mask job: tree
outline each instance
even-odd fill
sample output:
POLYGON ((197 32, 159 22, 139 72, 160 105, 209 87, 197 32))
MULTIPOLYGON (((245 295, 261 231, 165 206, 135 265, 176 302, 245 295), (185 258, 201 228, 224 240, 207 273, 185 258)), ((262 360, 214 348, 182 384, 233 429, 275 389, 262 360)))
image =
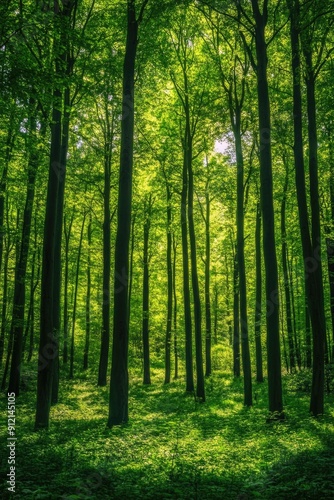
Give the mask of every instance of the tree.
POLYGON ((120 169, 117 230, 115 252, 114 304, 113 340, 108 427, 128 422, 128 312, 128 282, 129 260, 129 246, 131 222, 132 179, 133 165, 134 117, 134 92, 135 64, 138 41, 138 29, 143 17, 148 0, 143 1, 140 8, 138 18, 136 14, 136 0, 127 0, 127 33, 123 72, 122 111, 120 169))

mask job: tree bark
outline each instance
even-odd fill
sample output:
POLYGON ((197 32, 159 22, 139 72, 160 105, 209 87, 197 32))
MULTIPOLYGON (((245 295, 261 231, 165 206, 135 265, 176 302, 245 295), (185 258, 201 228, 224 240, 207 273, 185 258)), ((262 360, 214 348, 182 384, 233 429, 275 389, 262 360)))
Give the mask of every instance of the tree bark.
MULTIPOLYGON (((300 11, 299 0, 289 0, 288 5, 290 12, 290 35, 292 51, 293 97, 294 127, 294 153, 297 196, 305 275, 305 286, 312 328, 313 342, 313 368, 310 410, 314 416, 323 413, 324 393, 324 359, 325 325, 323 302, 321 265, 316 261, 314 253, 321 242, 317 240, 320 227, 317 220, 319 210, 317 214, 318 201, 317 164, 313 156, 316 152, 310 151, 310 175, 312 218, 312 240, 310 234, 306 193, 302 128, 301 68, 299 42, 299 21, 300 11), (316 186, 311 186, 314 181, 316 186)), ((308 105, 309 131, 309 143, 310 148, 314 147, 312 135, 312 130, 314 118, 311 101, 308 105)), ((307 98, 311 100, 315 82, 307 84, 307 98)))
POLYGON ((240 305, 239 296, 239 273, 237 261, 237 256, 236 254, 237 250, 235 246, 234 264, 233 271, 234 284, 233 289, 233 336, 232 340, 233 356, 233 373, 235 377, 240 377, 240 326, 239 303, 240 305))
POLYGON ((211 259, 211 252, 210 229, 210 204, 209 183, 207 180, 205 197, 206 199, 206 205, 205 228, 206 232, 205 237, 205 317, 206 329, 205 346, 206 368, 205 375, 210 376, 212 372, 211 352, 212 336, 211 306, 211 259))
POLYGON ((171 354, 172 332, 173 299, 173 276, 172 253, 172 213, 171 200, 172 196, 169 184, 165 178, 166 184, 167 206, 167 252, 166 256, 167 272, 167 318, 166 325, 165 348, 165 379, 164 383, 166 384, 170 383, 171 375, 171 354))
POLYGON ((142 328, 143 350, 143 366, 144 370, 143 383, 147 385, 151 385, 150 370, 150 360, 149 337, 149 239, 150 223, 152 203, 151 194, 145 204, 144 225, 144 238, 143 261, 143 307, 142 328))
MULTIPOLYGON (((183 183, 181 197, 181 226, 182 248, 183 274, 183 290, 184 312, 185 336, 185 350, 186 372, 186 392, 194 392, 193 365, 192 342, 192 332, 191 309, 190 297, 189 278, 189 263, 188 240, 187 208, 188 200, 188 169, 186 156, 184 153, 183 164, 183 183)), ((186 147, 187 137, 185 134, 184 143, 184 148, 186 147)))
POLYGON ((112 146, 112 131, 107 117, 108 113, 106 113, 107 125, 107 134, 105 144, 104 173, 104 212, 103 235, 103 289, 102 320, 101 343, 98 382, 98 386, 105 386, 107 383, 107 373, 109 352, 110 336, 110 280, 111 258, 111 224, 110 201, 111 164, 112 146))
POLYGON ((287 244, 286 240, 287 236, 286 231, 286 200, 288 185, 288 168, 286 165, 286 174, 281 205, 281 234, 282 246, 281 250, 282 254, 283 278, 285 296, 286 310, 287 333, 288 341, 288 348, 289 370, 291 372, 295 371, 295 354, 294 335, 292 321, 291 296, 290 293, 289 278, 287 258, 287 244))
POLYGON ((194 187, 192 161, 192 139, 190 136, 190 115, 188 114, 187 120, 189 125, 188 134, 187 160, 188 176, 188 213, 189 235, 191 259, 191 276, 193 293, 194 307, 195 342, 196 364, 196 373, 197 377, 196 392, 196 396, 204 402, 205 400, 205 388, 203 364, 202 345, 202 317, 200 296, 197 265, 197 255, 195 229, 193 214, 194 210, 193 197, 194 199, 194 187))
POLYGON ((244 236, 244 164, 242 148, 241 131, 241 108, 236 102, 235 111, 235 117, 233 129, 234 134, 237 164, 237 212, 236 216, 237 222, 237 258, 239 282, 239 287, 241 339, 241 345, 242 361, 244 380, 244 402, 245 406, 252 406, 252 385, 251 366, 249 346, 247 306, 247 289, 245 263, 244 236))
POLYGON ((273 187, 271 141, 271 121, 269 92, 267 74, 267 44, 265 36, 265 31, 268 15, 268 1, 264 2, 263 13, 260 12, 258 0, 252 0, 252 6, 255 23, 256 65, 260 145, 261 204, 263 225, 263 250, 265 266, 266 284, 267 320, 267 352, 269 407, 269 411, 283 417, 280 344, 279 331, 279 305, 278 274, 276 250, 273 199, 273 187))
POLYGON ((69 248, 71 232, 73 222, 74 218, 74 212, 73 210, 69 224, 67 228, 66 223, 66 213, 64 216, 64 234, 65 244, 64 261, 65 259, 64 268, 64 293, 63 316, 63 362, 65 365, 68 361, 68 348, 69 326, 68 295, 69 273, 69 248))
POLYGON ((259 202, 257 206, 256 227, 255 237, 256 261, 256 293, 255 316, 255 337, 256 359, 256 381, 260 383, 264 382, 263 373, 262 344, 261 339, 261 329, 262 307, 262 283, 261 250, 261 208, 259 202))
MULTIPOLYGON (((39 157, 36 147, 36 119, 32 114, 36 111, 31 109, 30 126, 30 136, 27 187, 25 206, 24 210, 20 250, 19 257, 16 264, 14 294, 12 318, 11 334, 13 338, 13 349, 10 373, 8 392, 14 392, 17 398, 20 393, 20 378, 22 358, 23 338, 25 311, 26 274, 30 242, 31 225, 35 190, 35 183, 39 161, 39 157)), ((30 102, 30 106, 34 107, 34 103, 30 102)))
POLYGON ((79 279, 80 269, 80 264, 83 238, 85 222, 86 218, 86 214, 84 214, 80 234, 76 266, 76 270, 74 288, 73 312, 72 317, 72 332, 71 337, 70 360, 70 365, 69 378, 73 380, 74 374, 74 360, 75 338, 75 332, 76 314, 77 300, 79 279))
POLYGON ((92 229, 92 216, 90 212, 89 218, 89 222, 87 232, 87 242, 88 246, 87 261, 87 280, 86 303, 86 307, 85 311, 86 315, 86 320, 85 343, 83 361, 83 369, 86 370, 88 369, 88 363, 90 342, 91 312, 91 251, 92 229))
MULTIPOLYGON (((121 128, 121 150, 118 207, 118 218, 115 253, 114 304, 113 341, 108 427, 128 422, 128 338, 129 328, 128 321, 129 317, 128 298, 129 252, 129 246, 131 222, 132 188, 133 162, 134 118, 134 83, 135 63, 138 40, 138 28, 139 22, 136 18, 135 0, 127 0, 127 34, 123 73, 122 119, 121 128)), ((142 6, 140 17, 141 17, 147 1, 142 6)))
POLYGON ((61 97, 61 92, 57 88, 54 92, 54 98, 51 129, 51 147, 45 218, 42 263, 41 296, 40 323, 40 335, 38 365, 37 400, 35 427, 36 430, 49 427, 49 416, 51 403, 52 381, 54 365, 54 361, 58 354, 58 345, 54 334, 53 311, 54 273, 55 234, 58 192, 61 143, 61 113, 60 109, 61 97))

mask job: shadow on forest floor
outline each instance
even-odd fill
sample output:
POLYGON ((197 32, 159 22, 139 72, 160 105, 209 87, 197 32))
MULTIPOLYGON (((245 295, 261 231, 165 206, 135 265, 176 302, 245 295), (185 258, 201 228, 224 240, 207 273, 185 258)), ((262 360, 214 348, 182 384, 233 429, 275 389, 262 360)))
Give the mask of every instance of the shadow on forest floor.
MULTIPOLYGON (((27 392, 17 401, 17 494, 7 492, 7 453, 5 445, 0 448, 2 497, 32 500, 54 499, 75 500, 101 499, 130 500, 240 500, 323 499, 334 498, 334 434, 332 404, 333 396, 327 397, 327 415, 319 419, 313 419, 308 416, 309 399, 306 394, 285 390, 286 421, 277 423, 266 424, 267 384, 254 384, 254 408, 243 407, 242 381, 218 374, 207 380, 207 403, 197 403, 193 395, 184 394, 184 381, 176 381, 168 386, 158 383, 157 376, 152 386, 143 386, 139 378, 133 380, 130 389, 130 421, 128 425, 111 429, 106 428, 108 408, 108 388, 97 388, 87 379, 63 382, 60 395, 60 403, 52 409, 50 432, 32 433, 34 413, 34 394, 27 392)), ((6 437, 4 425, 1 437, 6 437)))

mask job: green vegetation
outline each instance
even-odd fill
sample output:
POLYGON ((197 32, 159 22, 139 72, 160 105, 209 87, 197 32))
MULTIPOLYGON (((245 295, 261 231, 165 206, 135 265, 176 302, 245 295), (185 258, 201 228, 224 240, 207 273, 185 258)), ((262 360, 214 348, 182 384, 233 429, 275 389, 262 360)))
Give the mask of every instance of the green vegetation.
MULTIPOLYGON (((27 380, 27 391, 17 404, 17 495, 13 498, 44 499, 175 499, 326 499, 334 496, 334 455, 333 394, 326 398, 326 416, 316 419, 307 416, 309 395, 300 389, 300 381, 295 375, 286 375, 283 379, 286 421, 267 424, 265 417, 267 402, 267 384, 254 384, 254 407, 244 407, 241 381, 230 376, 231 355, 220 348, 213 351, 214 374, 207 382, 207 400, 205 404, 196 402, 193 396, 184 393, 184 381, 180 379, 168 385, 163 384, 164 373, 161 364, 153 363, 151 372, 152 386, 143 385, 139 368, 131 368, 129 407, 132 417, 128 425, 111 429, 106 428, 108 391, 97 387, 89 381, 96 378, 96 373, 81 373, 77 380, 64 382, 61 387, 58 405, 51 410, 52 426, 49 432, 35 433, 32 428, 35 397, 33 380, 27 380)), ((1 448, 2 460, 7 460, 1 448)))
POLYGON ((334 498, 333 486, 334 288, 334 0, 0 0, 0 386, 7 400, 2 454, 4 495, 19 498, 159 499, 334 498))

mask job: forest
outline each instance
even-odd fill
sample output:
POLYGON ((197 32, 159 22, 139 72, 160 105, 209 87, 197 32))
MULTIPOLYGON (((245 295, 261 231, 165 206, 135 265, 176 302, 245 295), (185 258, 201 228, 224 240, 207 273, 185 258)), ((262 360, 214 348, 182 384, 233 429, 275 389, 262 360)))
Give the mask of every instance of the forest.
POLYGON ((22 499, 229 500, 334 499, 334 0, 2 0, 0 6, 0 271, 1 497, 22 499))

